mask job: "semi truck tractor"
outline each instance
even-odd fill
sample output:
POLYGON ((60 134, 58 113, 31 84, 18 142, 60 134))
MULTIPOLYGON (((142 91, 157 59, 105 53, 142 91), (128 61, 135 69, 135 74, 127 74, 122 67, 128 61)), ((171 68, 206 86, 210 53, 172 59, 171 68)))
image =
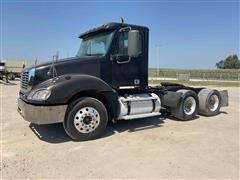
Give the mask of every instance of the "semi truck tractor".
POLYGON ((138 25, 129 24, 123 23, 109 23, 87 31, 79 36, 81 40, 81 44, 76 56, 72 58, 62 59, 27 68, 22 72, 18 104, 18 111, 26 121, 36 124, 41 124, 62 123, 65 130, 69 137, 76 141, 95 139, 102 135, 110 121, 116 123, 121 120, 129 120, 143 118, 157 116, 161 115, 162 111, 168 112, 172 116, 183 121, 194 119, 198 114, 206 116, 213 116, 219 114, 221 107, 228 106, 228 92, 225 90, 219 91, 215 89, 211 89, 196 87, 190 87, 180 84, 165 83, 155 86, 148 86, 148 66, 149 28, 138 25))

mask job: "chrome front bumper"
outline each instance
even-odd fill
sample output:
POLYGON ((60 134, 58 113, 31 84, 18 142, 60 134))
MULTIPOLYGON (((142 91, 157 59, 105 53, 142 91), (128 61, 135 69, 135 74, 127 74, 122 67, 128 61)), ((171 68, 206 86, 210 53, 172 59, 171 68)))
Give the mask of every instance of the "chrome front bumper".
POLYGON ((25 102, 19 98, 18 101, 18 111, 23 118, 27 121, 37 124, 49 124, 63 122, 64 120, 65 114, 67 107, 67 105, 48 106, 38 106, 29 104, 25 102))

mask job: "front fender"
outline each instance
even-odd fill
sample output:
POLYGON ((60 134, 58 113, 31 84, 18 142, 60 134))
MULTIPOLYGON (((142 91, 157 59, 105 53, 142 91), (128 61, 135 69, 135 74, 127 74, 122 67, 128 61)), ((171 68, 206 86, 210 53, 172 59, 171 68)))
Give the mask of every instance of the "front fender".
POLYGON ((67 104, 70 99, 77 94, 79 94, 82 92, 95 92, 100 94, 104 96, 108 103, 113 113, 114 117, 115 118, 118 114, 118 95, 116 91, 110 87, 107 83, 100 79, 96 77, 90 75, 68 74, 69 75, 64 75, 57 77, 59 78, 54 80, 52 79, 48 80, 37 85, 34 88, 30 93, 30 97, 37 89, 43 88, 47 88, 51 90, 51 94, 49 98, 47 100, 43 101, 36 101, 28 99, 24 100, 32 104, 41 105, 56 105, 67 104))
POLYGON ((49 87, 52 93, 50 97, 46 102, 46 103, 53 104, 62 104, 67 103, 70 98, 76 94, 85 91, 89 91, 106 92, 113 92, 113 89, 106 83, 102 80, 96 77, 88 75, 65 75, 60 77, 62 79, 58 82, 57 82, 49 87))
POLYGON ((46 104, 50 105, 61 104, 66 104, 71 97, 78 93, 85 91, 96 91, 101 93, 104 92, 115 92, 107 83, 100 79, 96 77, 89 75, 68 74, 70 75, 65 75, 59 76, 57 80, 50 79, 35 86, 33 90, 30 92, 29 96, 31 96, 37 89, 46 88, 50 89, 51 91, 51 95, 48 99, 44 101, 40 101, 28 100, 28 102, 35 104, 46 104))

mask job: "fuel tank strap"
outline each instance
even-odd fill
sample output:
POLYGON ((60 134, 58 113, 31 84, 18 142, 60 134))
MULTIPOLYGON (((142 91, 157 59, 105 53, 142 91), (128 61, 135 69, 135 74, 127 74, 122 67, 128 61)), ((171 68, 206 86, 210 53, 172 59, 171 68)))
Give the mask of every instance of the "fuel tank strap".
POLYGON ((131 111, 131 102, 129 101, 127 101, 127 115, 130 115, 131 111))
POLYGON ((156 99, 154 99, 152 100, 153 106, 152 112, 154 112, 156 107, 156 99))

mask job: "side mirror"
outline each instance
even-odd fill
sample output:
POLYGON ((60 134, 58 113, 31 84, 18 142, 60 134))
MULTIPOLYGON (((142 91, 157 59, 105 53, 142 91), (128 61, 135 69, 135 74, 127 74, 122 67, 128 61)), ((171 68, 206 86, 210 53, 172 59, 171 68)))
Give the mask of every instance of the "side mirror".
POLYGON ((137 30, 130 30, 128 33, 128 56, 131 57, 135 57, 139 55, 141 53, 142 49, 142 45, 139 31, 137 30))

